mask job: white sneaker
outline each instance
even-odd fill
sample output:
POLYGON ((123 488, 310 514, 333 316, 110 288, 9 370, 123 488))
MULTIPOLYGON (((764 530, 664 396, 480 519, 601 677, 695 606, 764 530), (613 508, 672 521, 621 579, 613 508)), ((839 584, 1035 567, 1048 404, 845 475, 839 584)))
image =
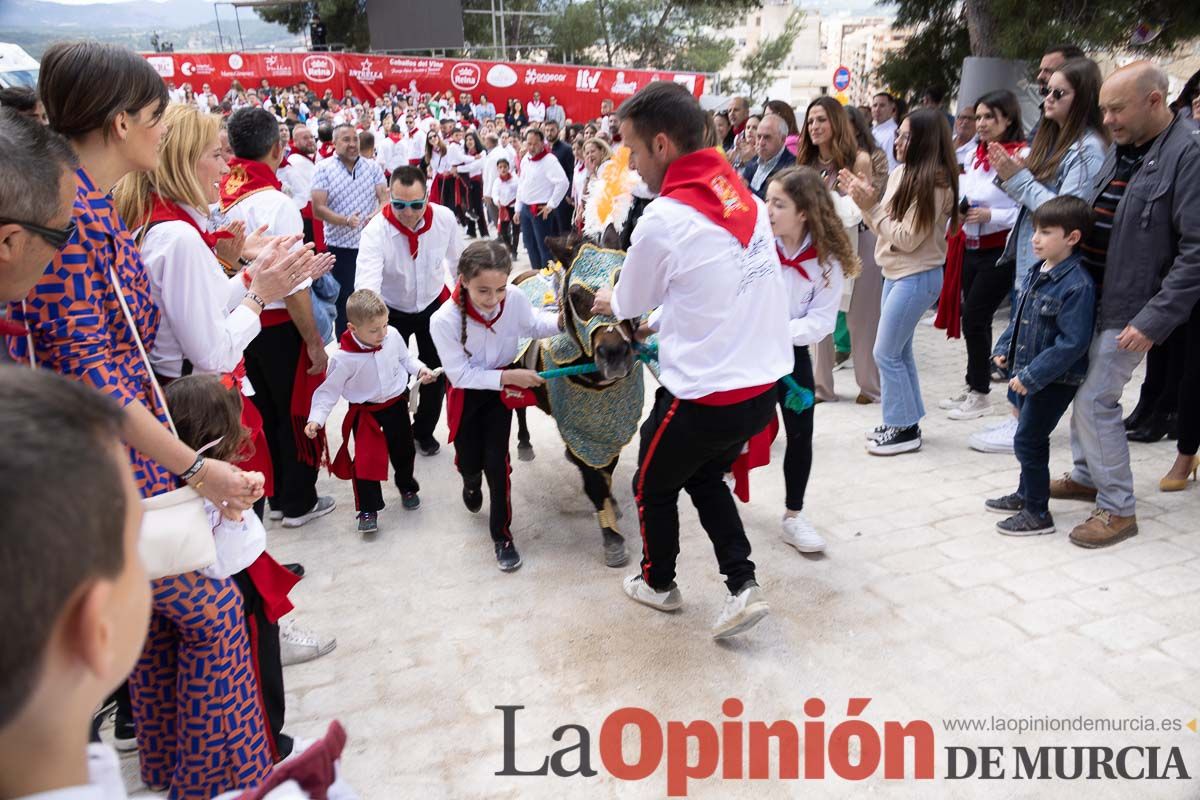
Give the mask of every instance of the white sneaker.
POLYGON ((983 393, 970 390, 961 404, 956 408, 949 411, 947 417, 952 420, 966 420, 975 419, 992 414, 992 406, 988 395, 983 393))
POLYGON ((826 547, 826 542, 807 519, 801 513, 794 516, 783 516, 783 541, 803 553, 816 553, 823 552, 826 547))
POLYGON ((282 510, 269 509, 267 512, 267 519, 273 521, 281 521, 284 517, 282 510))
POLYGON ((673 582, 667 591, 656 591, 645 582, 640 574, 626 576, 623 582, 624 591, 633 600, 661 611, 667 612, 676 610, 682 606, 681 592, 673 582))
POLYGON ((971 449, 985 453, 1013 454, 1014 450, 1013 443, 1018 424, 1017 418, 1009 416, 1005 421, 972 434, 968 437, 968 444, 971 449))
POLYGON ((964 387, 962 391, 957 395, 939 401, 938 405, 940 409, 948 411, 959 407, 965 402, 970 391, 969 387, 964 387))
POLYGON ((737 595, 731 595, 726 598, 724 606, 713 629, 713 639, 723 639, 744 632, 758 623, 769 613, 769 607, 758 584, 752 581, 745 585, 737 595))
POLYGON ((324 639, 298 626, 291 620, 286 620, 280 627, 280 640, 281 662, 284 667, 313 660, 327 654, 336 648, 336 639, 332 637, 324 639))
POLYGON ((311 510, 305 514, 298 517, 284 517, 282 520, 282 527, 287 528, 297 528, 302 526, 312 520, 326 515, 332 512, 336 505, 335 499, 330 496, 320 496, 311 510))

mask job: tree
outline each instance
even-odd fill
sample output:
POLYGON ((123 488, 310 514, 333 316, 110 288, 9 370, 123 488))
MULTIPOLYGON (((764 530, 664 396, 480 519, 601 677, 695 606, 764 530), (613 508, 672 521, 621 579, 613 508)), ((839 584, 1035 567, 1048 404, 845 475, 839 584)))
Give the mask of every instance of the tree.
POLYGON ((311 0, 310 2, 281 6, 255 8, 256 13, 266 21, 285 25, 289 33, 300 34, 308 32, 312 13, 316 10, 327 29, 327 40, 330 45, 344 45, 346 50, 364 52, 370 50, 370 37, 364 3, 359 0, 311 0))
POLYGON ((796 38, 801 30, 804 16, 802 11, 795 10, 789 16, 782 30, 776 35, 762 38, 753 50, 742 61, 742 73, 738 81, 751 105, 755 104, 774 82, 778 69, 790 53, 796 38))
POLYGON ((900 50, 886 57, 874 77, 877 82, 903 94, 937 83, 956 89, 964 57, 970 55, 1037 61, 1048 45, 1071 42, 1090 52, 1129 49, 1147 57, 1170 50, 1200 34, 1200 15, 1195 14, 1195 0, 1003 0, 962 0, 961 8, 957 0, 890 0, 897 10, 896 27, 915 27, 918 33, 900 50), (1131 34, 1142 23, 1161 27, 1161 33, 1149 43, 1132 47, 1131 34))

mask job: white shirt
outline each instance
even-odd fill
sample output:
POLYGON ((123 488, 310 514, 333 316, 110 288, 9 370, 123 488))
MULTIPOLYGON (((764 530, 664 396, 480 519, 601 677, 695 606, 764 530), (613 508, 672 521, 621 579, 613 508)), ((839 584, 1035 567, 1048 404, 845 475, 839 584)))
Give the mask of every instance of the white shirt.
MULTIPOLYGON (((1013 228, 1019 213, 1020 205, 993 182, 997 175, 993 169, 985 169, 982 164, 976 168, 973 154, 967 158, 964 166, 965 172, 959 176, 959 200, 966 198, 972 206, 987 207, 991 212, 991 220, 986 223, 968 223, 963 225, 963 230, 968 240, 968 248, 973 246, 971 240, 1013 228)), ((1023 148, 1018 152, 1022 155, 1027 155, 1029 148, 1023 148)))
POLYGON ((517 194, 518 214, 524 205, 548 205, 553 208, 561 203, 569 188, 569 181, 558 160, 553 154, 548 152, 546 156, 535 162, 528 153, 523 159, 518 177, 518 189, 517 194))
POLYGON ((898 125, 894 119, 889 119, 872 127, 872 132, 877 143, 887 157, 890 171, 895 169, 899 162, 896 161, 893 147, 898 125))
POLYGON ((426 131, 422 129, 418 126, 416 133, 411 135, 405 140, 408 144, 407 152, 409 161, 418 161, 424 158, 426 149, 427 135, 426 131))
MULTIPOLYGON (((815 257, 800 263, 808 275, 807 279, 796 269, 782 265, 783 280, 787 290, 789 317, 789 331, 793 346, 800 347, 817 344, 834 331, 844 283, 844 278, 841 265, 834 259, 830 259, 828 265, 824 268, 815 257)), ((793 258, 810 245, 812 236, 807 236, 795 253, 784 253, 789 258, 793 258)))
POLYGON ((211 110, 210 105, 210 99, 216 96, 209 92, 202 92, 197 94, 196 95, 196 105, 204 112, 208 112, 211 110))
POLYGON ((497 206, 512 206, 516 203, 518 179, 510 173, 510 177, 507 181, 503 181, 497 176, 492 183, 491 188, 490 195, 497 206))
POLYGON ((200 570, 206 576, 215 580, 223 580, 249 567, 265 551, 266 531, 256 514, 246 513, 240 521, 225 520, 219 508, 206 499, 204 507, 213 531, 216 559, 214 563, 200 570))
POLYGON ((510 171, 515 168, 515 158, 510 156, 507 148, 497 145, 485 155, 482 175, 485 189, 490 197, 492 188, 498 173, 497 162, 501 159, 509 160, 510 171))
MULTIPOLYGON (((271 236, 292 235, 303 235, 303 221, 298 209, 292 199, 279 190, 267 189, 246 196, 237 202, 226 212, 217 212, 218 225, 234 220, 242 220, 248 235, 263 225, 267 226, 266 234, 271 236)), ((288 295, 307 290, 313 281, 306 279, 288 295)), ((269 303, 266 309, 282 309, 287 307, 282 300, 269 303)))
POLYGON ((660 383, 679 399, 693 400, 712 393, 766 385, 791 372, 793 363, 786 291, 765 204, 755 196, 756 226, 748 247, 744 248, 730 233, 687 205, 662 196, 648 205, 636 228, 611 302, 614 315, 622 319, 635 319, 661 305, 659 349, 660 383))
POLYGON ((386 134, 381 143, 387 149, 380 154, 387 172, 392 172, 400 167, 409 165, 410 155, 410 143, 406 137, 393 142, 386 134))
POLYGON ((578 208, 582 207, 584 197, 589 179, 587 174, 586 167, 581 160, 576 163, 573 171, 572 184, 572 198, 574 205, 578 208))
POLYGON ((299 153, 292 152, 277 172, 277 177, 283 185, 283 191, 290 196, 297 209, 304 209, 311 201, 312 178, 316 168, 316 162, 299 153))
POLYGON ((451 168, 456 167, 467 162, 467 158, 462 145, 452 141, 447 144, 447 149, 446 154, 442 157, 438 163, 438 173, 444 175, 449 175, 451 168))
POLYGON ((527 104, 526 111, 526 115, 529 122, 543 122, 546 118, 546 105, 542 102, 535 102, 531 100, 527 104))
POLYGON ((408 239, 380 214, 371 219, 362 231, 355 275, 355 290, 369 289, 381 295, 388 307, 406 313, 418 313, 427 308, 450 282, 465 244, 462 232, 451 209, 432 203, 432 217, 429 230, 421 233, 415 265, 411 255, 408 239))
POLYGON ((482 176, 485 166, 485 157, 481 154, 473 155, 467 154, 464 148, 461 162, 457 165, 459 174, 468 177, 482 176))
POLYGON ((325 380, 314 392, 308 421, 324 426, 335 404, 343 397, 350 403, 381 403, 400 396, 407 390, 410 376, 416 375, 425 365, 406 348, 403 336, 394 327, 390 326, 379 351, 356 353, 338 348, 330 352, 325 380))
POLYGON ((462 342, 462 312, 456 303, 448 301, 432 315, 430 332, 445 372, 451 384, 458 389, 481 389, 498 391, 501 387, 501 373, 513 363, 517 357, 519 338, 544 338, 559 333, 557 313, 552 311, 535 311, 528 299, 520 290, 510 286, 499 320, 490 329, 470 318, 467 322, 467 342, 462 342))
POLYGON ((973 136, 969 141, 956 148, 956 161, 964 168, 970 164, 973 159, 975 153, 978 145, 978 136, 973 136))
MULTIPOLYGON (((261 330, 259 316, 240 302, 246 291, 241 275, 228 279, 216 258, 195 229, 184 221, 168 221, 153 225, 146 234, 140 252, 150 280, 152 296, 162 313, 159 328, 149 355, 155 372, 171 379, 182 376, 184 359, 190 361, 196 373, 212 374, 232 371, 242 359, 244 350, 261 330)), ((204 228, 209 220, 185 205, 185 211, 204 228)))

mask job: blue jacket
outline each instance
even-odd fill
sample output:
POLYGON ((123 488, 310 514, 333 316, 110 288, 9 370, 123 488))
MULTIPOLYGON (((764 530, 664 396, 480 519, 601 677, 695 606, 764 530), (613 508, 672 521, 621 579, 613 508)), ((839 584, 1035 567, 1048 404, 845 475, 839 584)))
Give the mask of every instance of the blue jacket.
POLYGON ((758 191, 754 191, 751 185, 752 180, 758 168, 760 161, 757 156, 748 163, 742 170, 742 176, 753 193, 761 199, 765 199, 765 192, 772 176, 783 170, 796 164, 796 158, 785 146, 775 167, 770 173, 758 191))
POLYGON ((995 345, 993 356, 1007 356, 1009 373, 1019 379, 1031 395, 1054 383, 1078 386, 1084 382, 1088 365, 1087 353, 1092 340, 1096 313, 1096 292, 1094 280, 1082 265, 1079 253, 1075 253, 1044 274, 1038 263, 1026 276, 1013 320, 995 345))

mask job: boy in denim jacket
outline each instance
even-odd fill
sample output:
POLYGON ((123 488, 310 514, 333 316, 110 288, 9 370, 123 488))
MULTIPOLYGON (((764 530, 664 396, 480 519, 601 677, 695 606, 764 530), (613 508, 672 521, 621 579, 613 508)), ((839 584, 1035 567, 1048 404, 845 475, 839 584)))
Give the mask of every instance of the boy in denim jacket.
POLYGON ((1014 319, 996 344, 992 360, 1010 373, 1009 399, 1020 411, 1013 449, 1022 469, 1017 492, 984 502, 989 511, 1012 515, 996 525, 1001 534, 1013 536, 1048 534, 1056 530, 1049 510, 1049 437, 1065 413, 1087 373, 1087 355, 1094 331, 1097 296, 1093 279, 1081 263, 1076 247, 1091 229, 1092 210, 1081 198, 1065 195, 1047 201, 1034 213, 1033 251, 1040 260, 1024 279, 1014 319))

